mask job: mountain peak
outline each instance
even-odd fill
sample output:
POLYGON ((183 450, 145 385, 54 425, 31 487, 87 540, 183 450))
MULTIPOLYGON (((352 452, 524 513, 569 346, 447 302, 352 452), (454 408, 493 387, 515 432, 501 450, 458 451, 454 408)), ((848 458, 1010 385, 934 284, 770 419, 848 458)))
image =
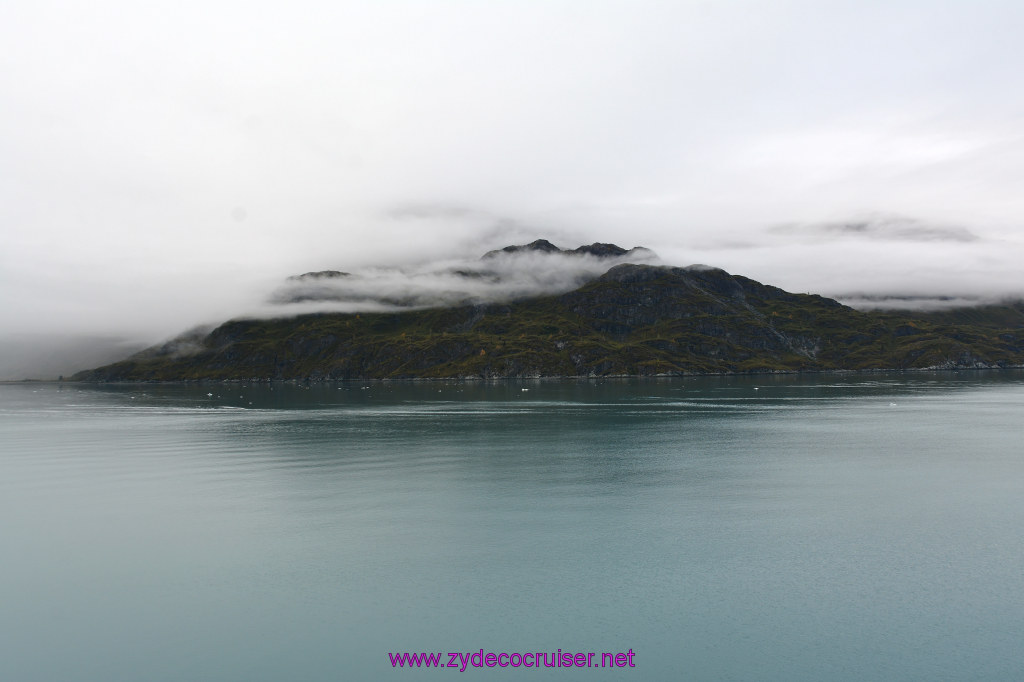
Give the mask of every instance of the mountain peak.
POLYGON ((511 245, 495 250, 490 251, 484 254, 483 258, 489 258, 504 254, 510 254, 526 252, 559 253, 563 251, 546 239, 538 239, 528 244, 522 245, 511 245))
POLYGON ((291 276, 287 279, 290 281, 304 281, 341 278, 351 276, 350 273, 334 270, 324 270, 322 271, 307 272, 300 275, 291 276))
POLYGON ((522 245, 511 245, 485 253, 482 259, 488 259, 500 256, 504 254, 512 254, 532 252, 538 252, 552 254, 577 255, 579 256, 588 255, 600 258, 618 258, 623 256, 632 255, 646 259, 657 258, 656 254, 648 248, 638 246, 628 250, 615 244, 594 242, 593 244, 580 246, 574 249, 561 249, 545 239, 538 239, 528 244, 522 245))
POLYGON ((595 243, 578 247, 572 253, 588 254, 600 257, 617 257, 629 253, 626 249, 610 243, 599 243, 595 243))

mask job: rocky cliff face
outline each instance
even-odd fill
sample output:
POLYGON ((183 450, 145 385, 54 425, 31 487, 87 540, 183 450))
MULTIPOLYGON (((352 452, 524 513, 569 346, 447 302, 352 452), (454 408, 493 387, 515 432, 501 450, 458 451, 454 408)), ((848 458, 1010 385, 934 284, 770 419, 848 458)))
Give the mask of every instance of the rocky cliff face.
POLYGON ((76 375, 79 380, 335 380, 407 378, 638 375, 678 375, 698 373, 945 367, 996 367, 1024 364, 1024 350, 1017 331, 930 323, 926 320, 860 312, 819 296, 794 294, 707 266, 672 267, 620 263, 583 287, 563 294, 515 301, 374 314, 323 314, 271 320, 236 320, 220 326, 198 341, 191 354, 183 356, 175 344, 118 363, 76 375))

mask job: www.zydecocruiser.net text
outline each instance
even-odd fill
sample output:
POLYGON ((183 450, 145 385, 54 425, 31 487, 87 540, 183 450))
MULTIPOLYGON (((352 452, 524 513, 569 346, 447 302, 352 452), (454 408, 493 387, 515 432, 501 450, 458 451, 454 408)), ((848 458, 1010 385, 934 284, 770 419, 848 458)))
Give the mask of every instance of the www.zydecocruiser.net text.
POLYGON ((395 668, 405 667, 454 668, 464 673, 469 667, 525 667, 598 668, 635 667, 633 650, 615 653, 611 652, 563 652, 560 648, 555 652, 486 652, 482 649, 472 652, 445 652, 428 653, 388 652, 391 665, 395 668))

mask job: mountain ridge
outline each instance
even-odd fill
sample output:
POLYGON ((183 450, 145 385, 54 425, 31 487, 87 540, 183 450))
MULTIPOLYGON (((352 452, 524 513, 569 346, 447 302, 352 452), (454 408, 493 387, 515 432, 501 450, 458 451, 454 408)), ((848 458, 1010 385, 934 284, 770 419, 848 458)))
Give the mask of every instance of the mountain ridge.
POLYGON ((202 335, 150 348, 126 360, 76 374, 72 379, 85 381, 278 380, 371 380, 376 379, 636 376, 681 376, 697 374, 902 369, 998 368, 1024 365, 1024 330, 1017 328, 952 323, 948 320, 854 310, 834 300, 813 294, 796 294, 712 267, 697 264, 689 267, 620 263, 573 291, 512 301, 374 313, 317 313, 285 318, 231 320, 202 335))
POLYGON ((636 246, 628 250, 613 243, 603 243, 597 242, 587 245, 582 245, 574 249, 561 249, 545 239, 538 239, 528 244, 522 245, 512 245, 486 252, 480 260, 486 260, 503 255, 532 252, 550 254, 577 255, 588 255, 600 258, 617 258, 630 255, 641 256, 645 258, 656 257, 653 251, 641 246, 636 246))

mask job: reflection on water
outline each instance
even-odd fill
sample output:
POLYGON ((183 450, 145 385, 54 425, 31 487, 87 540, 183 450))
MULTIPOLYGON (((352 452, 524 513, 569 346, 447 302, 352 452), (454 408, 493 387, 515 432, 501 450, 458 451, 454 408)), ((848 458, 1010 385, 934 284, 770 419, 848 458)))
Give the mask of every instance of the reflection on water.
POLYGON ((388 651, 636 651, 637 668, 603 677, 601 671, 486 670, 496 678, 585 676, 589 679, 777 679, 1010 678, 1023 662, 1014 639, 1024 622, 1024 544, 1018 538, 1024 507, 1024 467, 1017 444, 1024 389, 1021 372, 720 377, 697 379, 267 385, 0 385, 0 604, 1 679, 375 679, 391 675, 388 651))

